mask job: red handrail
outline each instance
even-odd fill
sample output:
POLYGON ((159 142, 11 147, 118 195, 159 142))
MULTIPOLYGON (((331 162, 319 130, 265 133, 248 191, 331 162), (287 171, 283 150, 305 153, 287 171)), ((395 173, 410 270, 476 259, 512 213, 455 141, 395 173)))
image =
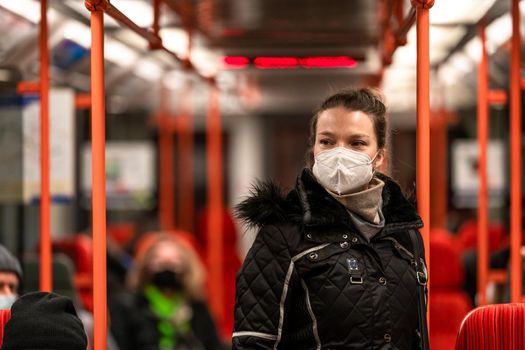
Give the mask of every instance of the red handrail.
POLYGON ((521 77, 520 72, 521 56, 520 19, 519 0, 512 0, 512 26, 513 30, 512 39, 510 90, 510 140, 511 162, 510 166, 511 176, 511 254, 511 302, 520 302, 522 298, 522 281, 521 232, 522 220, 521 216, 522 206, 521 199, 522 201, 521 146, 521 94, 520 83, 521 77))
POLYGON ((49 59, 48 36, 47 9, 47 0, 41 0, 40 39, 39 37, 40 59, 40 99, 41 103, 40 110, 40 160, 41 182, 40 209, 40 291, 52 291, 52 256, 51 237, 50 198, 50 164, 49 115, 49 90, 50 86, 49 77, 49 59))
POLYGON ((106 268, 106 199, 105 176, 105 96, 104 73, 105 69, 104 62, 104 23, 103 19, 104 13, 94 5, 91 9, 91 34, 92 38, 91 57, 91 69, 92 115, 91 119, 92 139, 92 198, 93 242, 94 249, 93 254, 93 282, 94 304, 94 350, 105 350, 107 342, 107 313, 106 268))
POLYGON ((478 233, 477 248, 478 252, 477 267, 477 285, 478 305, 486 305, 486 287, 488 282, 489 268, 488 256, 489 252, 488 231, 488 205, 487 172, 487 156, 489 106, 488 101, 489 86, 488 77, 488 61, 486 49, 485 25, 481 24, 479 30, 481 45, 481 59, 479 64, 478 75, 477 126, 478 131, 479 163, 478 172, 479 176, 478 207, 478 233))
POLYGON ((412 0, 412 5, 416 8, 417 20, 417 131, 417 152, 416 156, 417 160, 417 196, 418 210, 424 223, 424 227, 420 230, 424 239, 426 256, 429 272, 430 270, 429 242, 430 212, 430 84, 429 75, 430 69, 429 46, 429 9, 433 6, 434 0, 429 0, 425 1, 419 0, 412 0))
POLYGON ((210 88, 209 106, 207 124, 207 153, 208 157, 207 161, 208 171, 208 202, 210 214, 209 217, 207 237, 207 250, 209 274, 209 282, 211 294, 210 299, 211 308, 219 323, 222 319, 223 311, 223 288, 222 283, 223 269, 222 265, 223 243, 222 207, 223 203, 222 182, 222 151, 221 120, 217 87, 210 88))
POLYGON ((159 136, 159 185, 160 189, 159 194, 159 219, 161 230, 168 231, 175 229, 175 200, 174 157, 173 122, 171 117, 168 113, 168 93, 165 88, 161 86, 161 95, 160 110, 157 117, 157 121, 159 136))

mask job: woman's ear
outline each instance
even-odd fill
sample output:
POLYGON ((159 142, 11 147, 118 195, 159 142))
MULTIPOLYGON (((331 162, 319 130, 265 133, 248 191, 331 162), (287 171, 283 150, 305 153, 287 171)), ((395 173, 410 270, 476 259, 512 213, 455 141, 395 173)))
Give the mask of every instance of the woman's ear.
POLYGON ((379 149, 376 156, 373 165, 375 171, 379 170, 383 164, 384 160, 384 149, 379 149))

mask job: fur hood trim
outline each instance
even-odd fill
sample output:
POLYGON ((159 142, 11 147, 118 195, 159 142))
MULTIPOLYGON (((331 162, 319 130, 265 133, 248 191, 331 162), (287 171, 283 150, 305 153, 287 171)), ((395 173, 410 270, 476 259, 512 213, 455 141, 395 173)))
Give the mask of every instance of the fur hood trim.
MULTIPOLYGON (((273 182, 260 182, 252 188, 250 197, 236 206, 235 211, 238 218, 242 219, 250 226, 254 227, 285 222, 290 222, 307 226, 344 226, 354 228, 345 207, 333 198, 316 180, 310 169, 304 169, 297 181, 296 187, 285 196, 282 189, 273 182)), ((382 211, 385 218, 385 231, 410 228, 422 228, 422 222, 413 205, 404 197, 398 184, 388 176, 381 174, 375 174, 378 178, 385 182, 382 195, 383 203, 382 211)))

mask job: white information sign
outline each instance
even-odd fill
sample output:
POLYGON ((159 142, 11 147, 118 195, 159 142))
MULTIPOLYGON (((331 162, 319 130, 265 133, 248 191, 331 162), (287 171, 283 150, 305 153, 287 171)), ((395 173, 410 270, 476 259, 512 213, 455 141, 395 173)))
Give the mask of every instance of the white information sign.
MULTIPOLYGON (((50 176, 50 188, 51 196, 55 198, 72 198, 75 193, 75 97, 74 90, 65 88, 57 88, 50 91, 50 165, 51 169, 50 176)), ((23 156, 24 160, 23 167, 24 188, 23 197, 26 202, 40 198, 40 100, 33 100, 23 108, 23 156)))
MULTIPOLYGON (((479 148, 477 140, 467 139, 469 140, 457 140, 452 145, 452 181, 453 199, 457 207, 476 207, 478 203, 479 178, 478 174, 479 164, 479 148)), ((506 186, 506 154, 504 144, 501 140, 492 140, 488 142, 487 155, 487 178, 489 197, 489 202, 491 206, 498 206, 502 205, 504 193, 506 186)))

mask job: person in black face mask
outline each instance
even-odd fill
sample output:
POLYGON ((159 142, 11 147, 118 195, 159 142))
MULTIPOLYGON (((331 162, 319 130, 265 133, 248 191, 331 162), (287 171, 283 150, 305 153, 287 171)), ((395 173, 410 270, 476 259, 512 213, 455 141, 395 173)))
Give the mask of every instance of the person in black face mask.
POLYGON ((222 350, 223 346, 218 337, 215 326, 204 300, 204 270, 195 252, 174 236, 159 234, 137 263, 136 269, 132 273, 129 280, 136 292, 135 305, 129 316, 129 326, 127 334, 132 340, 128 339, 127 344, 132 343, 133 349, 142 350, 158 349, 163 350, 222 350))

